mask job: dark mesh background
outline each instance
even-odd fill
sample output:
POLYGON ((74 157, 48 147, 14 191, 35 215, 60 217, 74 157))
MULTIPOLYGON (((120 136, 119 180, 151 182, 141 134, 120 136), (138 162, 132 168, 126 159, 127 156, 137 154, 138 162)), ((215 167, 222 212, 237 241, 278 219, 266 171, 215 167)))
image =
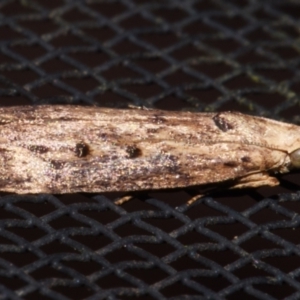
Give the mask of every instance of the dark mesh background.
MULTIPOLYGON (((95 105, 113 107, 143 106, 175 110, 208 111, 233 110, 279 119, 299 124, 300 62, 300 1, 222 0, 119 0, 115 1, 81 0, 0 0, 0 106, 38 103, 95 105)), ((185 203, 197 194, 197 190, 187 189, 133 194, 133 200, 121 206, 114 205, 113 201, 125 195, 120 193, 98 195, 90 194, 19 196, 2 194, 0 200, 0 299, 131 299, 135 297, 142 299, 300 299, 300 208, 299 173, 281 176, 281 186, 254 190, 226 191, 203 198, 188 208, 185 203)))

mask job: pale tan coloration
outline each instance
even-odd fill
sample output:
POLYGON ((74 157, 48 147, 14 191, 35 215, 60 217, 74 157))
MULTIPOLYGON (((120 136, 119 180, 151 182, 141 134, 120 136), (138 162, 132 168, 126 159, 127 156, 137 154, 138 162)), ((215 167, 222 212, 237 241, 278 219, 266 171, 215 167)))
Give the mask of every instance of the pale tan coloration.
POLYGON ((128 191, 174 188, 198 185, 229 183, 233 188, 256 187, 264 185, 276 186, 279 182, 272 174, 287 172, 294 167, 300 167, 300 127, 264 118, 228 112, 218 113, 205 113, 171 112, 155 110, 121 110, 92 107, 66 106, 21 106, 0 109, 0 191, 19 193, 56 193, 128 191))

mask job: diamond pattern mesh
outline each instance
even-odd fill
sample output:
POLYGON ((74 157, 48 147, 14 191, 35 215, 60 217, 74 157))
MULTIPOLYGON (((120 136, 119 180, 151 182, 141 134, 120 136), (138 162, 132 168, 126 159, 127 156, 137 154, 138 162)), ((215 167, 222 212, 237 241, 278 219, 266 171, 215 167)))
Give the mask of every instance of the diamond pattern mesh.
MULTIPOLYGON (((300 1, 218 0, 114 0, 0 0, 0 105, 51 104, 73 104, 115 107, 141 106, 172 110, 209 111, 234 110, 299 123, 300 1)), ((188 207, 185 203, 197 194, 197 189, 190 188, 166 191, 132 193, 133 199, 119 207, 112 202, 122 197, 124 193, 19 196, 2 193, 0 199, 0 299, 190 299, 300 299, 300 201, 299 172, 282 176, 280 187, 237 191, 226 191, 207 196, 188 207)))

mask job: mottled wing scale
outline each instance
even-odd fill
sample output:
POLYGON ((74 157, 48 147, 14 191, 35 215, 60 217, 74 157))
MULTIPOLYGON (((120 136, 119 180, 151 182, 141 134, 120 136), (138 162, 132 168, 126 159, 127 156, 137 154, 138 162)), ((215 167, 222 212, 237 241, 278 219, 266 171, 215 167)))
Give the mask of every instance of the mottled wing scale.
POLYGON ((280 127, 284 123, 232 113, 209 113, 205 114, 184 112, 168 112, 153 110, 118 110, 89 107, 63 106, 41 106, 35 107, 0 108, 1 122, 0 148, 1 154, 0 159, 1 167, 0 190, 21 193, 41 193, 96 192, 170 188, 221 182, 242 177, 249 174, 278 169, 285 163, 286 152, 271 143, 274 134, 268 131, 268 122, 280 127))

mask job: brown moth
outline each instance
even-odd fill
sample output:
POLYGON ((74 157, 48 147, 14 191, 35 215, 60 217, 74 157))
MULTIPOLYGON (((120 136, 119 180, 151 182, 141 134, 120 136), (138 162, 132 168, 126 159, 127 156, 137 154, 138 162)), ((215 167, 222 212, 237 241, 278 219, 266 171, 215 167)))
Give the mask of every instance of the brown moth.
POLYGON ((264 185, 275 186, 279 181, 271 174, 284 173, 300 166, 300 127, 260 117, 256 117, 233 112, 207 113, 173 112, 154 110, 142 110, 138 109, 122 110, 91 107, 67 106, 22 106, 18 107, 0 108, 0 191, 19 193, 58 193, 124 191, 173 188, 197 185, 218 184, 229 181, 233 188, 256 187, 264 185))

